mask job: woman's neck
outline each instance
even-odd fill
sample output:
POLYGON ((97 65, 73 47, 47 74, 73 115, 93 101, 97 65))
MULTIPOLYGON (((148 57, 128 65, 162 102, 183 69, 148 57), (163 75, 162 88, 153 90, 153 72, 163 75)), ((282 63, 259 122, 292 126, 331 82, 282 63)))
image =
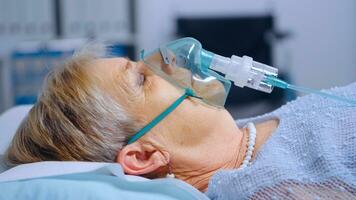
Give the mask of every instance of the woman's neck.
POLYGON ((243 135, 241 131, 237 126, 235 121, 227 111, 218 111, 221 112, 227 112, 225 113, 213 113, 214 115, 205 114, 203 117, 206 119, 198 120, 200 123, 189 123, 192 127, 189 129, 193 131, 188 135, 197 137, 182 144, 182 146, 173 149, 180 151, 172 154, 175 157, 171 159, 172 171, 178 179, 182 180, 192 185, 202 191, 207 189, 210 178, 220 169, 232 169, 238 161, 236 155, 240 155, 238 147, 241 145, 243 135), (193 141, 193 144, 188 143, 193 141), (205 121, 202 123, 199 121, 205 121))
MULTIPOLYGON (((226 169, 235 169, 239 168, 242 164, 245 158, 247 151, 250 132, 247 128, 241 128, 237 134, 238 135, 236 140, 232 140, 230 144, 226 144, 231 152, 233 152, 230 159, 227 159, 225 163, 224 163, 218 167, 214 167, 199 174, 199 173, 195 175, 191 176, 185 176, 179 177, 179 175, 176 177, 187 182, 195 187, 201 191, 206 191, 207 189, 210 178, 215 174, 217 170, 226 169)), ((268 120, 270 121, 263 122, 255 125, 257 134, 256 135, 256 141, 251 160, 253 160, 255 156, 261 147, 267 140, 271 136, 273 132, 278 126, 278 120, 268 120)), ((214 159, 212 156, 210 159, 214 159)))

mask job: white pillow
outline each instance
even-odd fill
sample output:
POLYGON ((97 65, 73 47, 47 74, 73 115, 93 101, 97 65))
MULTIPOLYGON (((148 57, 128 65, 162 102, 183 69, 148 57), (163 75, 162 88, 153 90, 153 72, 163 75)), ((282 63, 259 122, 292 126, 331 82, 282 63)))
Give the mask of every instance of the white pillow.
POLYGON ((7 168, 6 167, 3 162, 3 155, 8 147, 18 127, 29 111, 32 107, 32 105, 20 105, 22 106, 18 106, 11 108, 0 115, 0 172, 5 171, 3 170, 7 168))

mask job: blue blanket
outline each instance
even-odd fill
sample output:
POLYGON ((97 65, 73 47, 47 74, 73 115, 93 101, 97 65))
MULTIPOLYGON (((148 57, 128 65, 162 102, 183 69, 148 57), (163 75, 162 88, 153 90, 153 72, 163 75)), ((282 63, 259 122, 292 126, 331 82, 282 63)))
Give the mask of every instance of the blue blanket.
MULTIPOLYGON (((356 106, 313 95, 308 95, 292 102, 271 113, 258 117, 237 121, 240 127, 251 121, 255 123, 275 118, 280 120, 278 128, 261 148, 250 166, 241 170, 222 170, 216 173, 210 181, 207 194, 212 199, 307 199, 323 199, 327 198, 334 199, 356 199, 356 106)), ((326 91, 356 100, 356 83, 342 88, 336 88, 326 91)))

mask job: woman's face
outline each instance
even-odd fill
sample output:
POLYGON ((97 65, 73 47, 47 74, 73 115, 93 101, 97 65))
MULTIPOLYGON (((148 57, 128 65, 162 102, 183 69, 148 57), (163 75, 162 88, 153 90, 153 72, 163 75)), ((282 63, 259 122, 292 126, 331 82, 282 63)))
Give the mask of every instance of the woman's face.
MULTIPOLYGON (((143 123, 143 127, 168 107, 183 94, 183 90, 178 88, 154 73, 142 62, 134 62, 124 58, 109 58, 107 59, 98 59, 90 65, 89 70, 90 75, 96 76, 102 84, 102 88, 113 96, 129 113, 136 120, 143 123)), ((208 105, 197 99, 188 97, 170 114, 162 121, 153 128, 150 132, 157 132, 156 136, 161 138, 170 137, 170 140, 181 141, 184 139, 192 143, 199 142, 199 135, 191 134, 192 130, 187 130, 187 126, 194 130, 194 126, 200 123, 208 120, 208 111, 214 118, 214 120, 220 116, 230 114, 224 109, 219 109, 208 105), (180 130, 184 128, 186 130, 180 130)))
MULTIPOLYGON (((167 108, 177 99, 183 94, 183 90, 179 89, 155 74, 142 62, 134 62, 124 58, 110 58, 108 59, 99 59, 90 65, 89 73, 99 79, 102 87, 109 93, 137 120, 142 121, 145 125, 167 108)), ((176 110, 183 110, 179 107, 183 107, 185 111, 182 112, 176 111, 170 114, 179 117, 176 115, 189 115, 191 110, 194 110, 196 105, 202 103, 197 103, 196 99, 187 98, 176 110)), ((166 123, 162 121, 157 126, 166 123)), ((211 106, 206 106, 211 108, 211 106)))

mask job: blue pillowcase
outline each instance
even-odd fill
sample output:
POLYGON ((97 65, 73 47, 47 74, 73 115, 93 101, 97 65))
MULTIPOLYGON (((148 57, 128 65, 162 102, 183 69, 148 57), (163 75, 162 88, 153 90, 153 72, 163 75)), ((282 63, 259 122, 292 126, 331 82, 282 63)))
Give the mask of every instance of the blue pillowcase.
POLYGON ((57 176, 16 181, 4 182, 0 183, 0 199, 12 200, 13 199, 20 200, 24 199, 29 200, 34 199, 38 200, 73 199, 103 199, 108 200, 113 199, 150 199, 154 200, 167 199, 208 199, 205 195, 194 188, 181 181, 172 179, 161 179, 146 181, 129 181, 120 177, 101 174, 89 173, 78 173, 74 174, 57 176))

